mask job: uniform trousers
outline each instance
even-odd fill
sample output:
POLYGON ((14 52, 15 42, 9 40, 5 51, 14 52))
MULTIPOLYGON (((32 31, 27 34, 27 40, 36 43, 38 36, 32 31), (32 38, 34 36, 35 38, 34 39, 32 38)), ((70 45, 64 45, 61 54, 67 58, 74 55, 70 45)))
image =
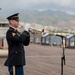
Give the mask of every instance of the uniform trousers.
MULTIPOLYGON (((23 66, 15 66, 15 75, 24 75, 24 73, 23 66)), ((8 70, 10 75, 13 75, 13 66, 8 66, 8 70)))

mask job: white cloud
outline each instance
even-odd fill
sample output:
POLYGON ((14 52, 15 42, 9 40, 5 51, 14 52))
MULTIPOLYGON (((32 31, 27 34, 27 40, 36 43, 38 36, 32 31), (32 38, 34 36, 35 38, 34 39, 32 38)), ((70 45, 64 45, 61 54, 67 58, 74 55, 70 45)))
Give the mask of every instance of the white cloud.
MULTIPOLYGON (((55 3, 56 3, 63 6, 69 6, 71 4, 73 0, 56 0, 55 3)), ((54 2, 54 1, 53 0, 53 2, 54 2)))
POLYGON ((2 10, 9 10, 13 11, 11 10, 22 9, 48 9, 46 8, 51 9, 56 9, 60 10, 60 9, 64 10, 73 11, 75 12, 75 0, 0 0, 0 8, 2 8, 2 10))

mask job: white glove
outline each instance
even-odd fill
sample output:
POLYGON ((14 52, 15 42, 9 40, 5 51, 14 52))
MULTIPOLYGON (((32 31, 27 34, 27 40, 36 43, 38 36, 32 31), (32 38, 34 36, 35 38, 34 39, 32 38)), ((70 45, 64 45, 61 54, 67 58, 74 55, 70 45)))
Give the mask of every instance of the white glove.
POLYGON ((25 28, 24 26, 24 30, 29 31, 30 27, 30 24, 26 23, 25 28))

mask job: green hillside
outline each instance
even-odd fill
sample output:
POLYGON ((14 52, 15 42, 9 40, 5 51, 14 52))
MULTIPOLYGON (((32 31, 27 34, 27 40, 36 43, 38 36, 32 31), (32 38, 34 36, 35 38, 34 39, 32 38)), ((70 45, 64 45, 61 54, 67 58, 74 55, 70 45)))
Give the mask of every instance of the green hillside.
POLYGON ((48 10, 46 11, 41 11, 43 12, 35 11, 30 11, 22 12, 20 16, 20 19, 25 22, 34 23, 36 23, 44 25, 49 25, 62 27, 63 25, 63 27, 74 26, 75 24, 75 15, 71 15, 64 13, 66 12, 54 11, 48 10))
MULTIPOLYGON (((19 11, 20 15, 20 21, 31 23, 35 23, 45 25, 49 25, 59 27, 64 27, 71 28, 75 28, 75 15, 71 15, 64 12, 59 11, 55 11, 49 10, 44 11, 30 10, 24 10, 20 11, 22 10, 19 11)), ((4 19, 3 17, 0 17, 0 21, 4 21, 6 20, 6 17, 5 20, 4 19)))

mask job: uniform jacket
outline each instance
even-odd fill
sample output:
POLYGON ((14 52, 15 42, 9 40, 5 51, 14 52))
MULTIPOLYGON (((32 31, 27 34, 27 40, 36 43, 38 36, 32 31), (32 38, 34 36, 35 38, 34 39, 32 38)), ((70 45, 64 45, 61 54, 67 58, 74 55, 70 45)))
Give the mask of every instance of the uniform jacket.
POLYGON ((10 27, 7 32, 6 35, 6 37, 8 45, 8 55, 7 59, 4 64, 6 66, 19 65, 25 65, 25 55, 24 46, 28 46, 30 41, 30 36, 29 32, 25 31, 21 34, 16 30, 10 27))

